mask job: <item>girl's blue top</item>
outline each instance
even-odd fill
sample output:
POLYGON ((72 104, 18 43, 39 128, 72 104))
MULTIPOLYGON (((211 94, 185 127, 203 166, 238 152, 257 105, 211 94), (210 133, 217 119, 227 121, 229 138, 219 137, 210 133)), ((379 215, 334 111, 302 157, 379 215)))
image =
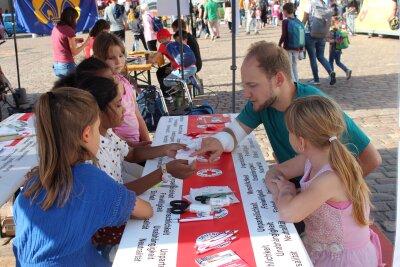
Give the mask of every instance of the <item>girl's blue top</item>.
POLYGON ((107 174, 91 164, 80 163, 72 167, 73 179, 73 188, 69 198, 63 207, 58 207, 56 200, 52 207, 45 211, 41 207, 41 202, 47 192, 43 189, 35 200, 23 196, 24 191, 32 184, 33 179, 21 192, 14 203, 14 218, 16 226, 16 236, 13 242, 13 248, 17 262, 17 266, 106 266, 110 265, 96 250, 92 244, 91 239, 98 229, 108 226, 119 226, 126 223, 135 207, 136 197, 135 192, 127 190, 123 185, 117 183, 107 174))

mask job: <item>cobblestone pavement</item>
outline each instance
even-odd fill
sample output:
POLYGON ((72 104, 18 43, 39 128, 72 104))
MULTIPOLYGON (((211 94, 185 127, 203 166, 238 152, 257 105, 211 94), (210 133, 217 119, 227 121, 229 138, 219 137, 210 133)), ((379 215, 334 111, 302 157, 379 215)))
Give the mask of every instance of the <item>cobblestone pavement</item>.
MULTIPOLYGON (((368 135, 381 154, 384 163, 367 177, 375 210, 372 214, 374 221, 384 232, 390 240, 394 241, 395 227, 397 160, 397 148, 399 140, 398 104, 399 74, 400 67, 399 56, 399 41, 391 38, 369 38, 365 35, 350 36, 351 46, 343 52, 342 61, 354 72, 351 80, 347 81, 344 73, 336 67, 337 81, 336 86, 330 86, 327 79, 322 78, 329 76, 319 64, 321 80, 319 88, 336 99, 341 106, 358 124, 368 135)), ((232 56, 231 51, 232 46, 231 37, 227 30, 225 25, 221 25, 222 31, 221 38, 213 42, 209 39, 199 39, 203 61, 203 68, 200 73, 206 89, 206 94, 196 98, 196 103, 208 102, 217 108, 218 113, 232 112, 232 73, 230 69, 232 56)), ((55 78, 52 73, 51 65, 52 57, 49 37, 41 37, 33 39, 28 36, 19 36, 18 45, 21 80, 21 86, 26 88, 29 94, 41 93, 51 88, 55 78)), ((247 101, 242 96, 240 85, 240 67, 247 49, 251 43, 260 40, 278 42, 280 35, 280 28, 267 27, 261 30, 259 35, 239 33, 236 39, 237 62, 238 70, 236 74, 236 101, 235 109, 238 113, 247 101)), ((17 86, 14 43, 10 40, 0 46, 0 64, 3 70, 14 86, 17 86)), ((0 246, 0 266, 15 265, 10 244, 2 245, 7 240, 2 238, 0 246)), ((261 127, 256 129, 256 135, 265 157, 268 162, 273 162, 270 145, 264 131, 261 127)), ((312 78, 308 59, 298 62, 299 76, 303 82, 312 78)), ((128 32, 127 45, 131 46, 133 37, 128 32)), ((156 81, 155 74, 152 80, 156 81)), ((328 56, 328 48, 325 55, 328 56)))

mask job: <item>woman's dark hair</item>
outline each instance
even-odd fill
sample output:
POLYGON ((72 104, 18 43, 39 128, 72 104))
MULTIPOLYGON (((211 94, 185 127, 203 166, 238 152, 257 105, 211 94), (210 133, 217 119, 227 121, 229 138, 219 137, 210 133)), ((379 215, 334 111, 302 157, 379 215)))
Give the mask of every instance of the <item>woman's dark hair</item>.
POLYGON ((95 37, 101 32, 105 30, 106 30, 110 29, 110 25, 107 21, 103 19, 99 19, 95 24, 91 30, 90 29, 89 36, 94 37, 95 37))
POLYGON ((67 25, 73 28, 74 29, 76 29, 77 26, 76 23, 77 18, 78 20, 79 14, 75 8, 71 7, 66 7, 62 12, 60 19, 60 24, 63 25, 67 25))
MULTIPOLYGON (((179 19, 177 19, 171 24, 172 29, 173 28, 174 28, 178 29, 179 27, 179 19)), ((186 29, 186 22, 182 19, 180 19, 181 21, 182 29, 186 29)))
POLYGON ((82 89, 91 93, 95 98, 99 108, 101 112, 106 112, 110 102, 114 100, 118 93, 118 87, 116 83, 112 80, 107 78, 96 76, 89 76, 84 79, 78 82, 78 88, 82 89))
POLYGON ((231 3, 230 0, 226 0, 225 3, 224 1, 225 7, 231 7, 231 3))

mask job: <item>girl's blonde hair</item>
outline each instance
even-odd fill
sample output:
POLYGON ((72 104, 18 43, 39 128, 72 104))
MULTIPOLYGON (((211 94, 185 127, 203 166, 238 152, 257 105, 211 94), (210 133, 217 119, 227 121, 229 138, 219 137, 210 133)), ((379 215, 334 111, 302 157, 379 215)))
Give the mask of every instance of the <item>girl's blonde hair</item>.
POLYGON ((95 155, 86 149, 82 139, 83 130, 88 126, 94 124, 98 118, 99 114, 97 103, 94 98, 90 93, 80 89, 65 87, 61 87, 41 95, 35 107, 37 143, 38 143, 39 164, 27 176, 25 196, 30 197, 32 201, 44 191, 45 195, 41 202, 43 210, 49 209, 57 201, 58 207, 63 207, 66 203, 72 191, 73 181, 71 166, 77 163, 87 160, 95 160, 95 155))
POLYGON ((93 54, 100 59, 105 60, 107 61, 109 48, 112 46, 118 46, 120 47, 123 54, 125 54, 125 47, 121 40, 115 35, 111 33, 105 32, 100 32, 95 38, 93 45, 93 54))
POLYGON ((370 192, 368 187, 363 177, 361 168, 355 157, 349 151, 346 146, 342 144, 340 140, 343 133, 346 129, 346 126, 343 115, 338 106, 331 100, 322 96, 306 96, 308 97, 298 98, 290 105, 286 111, 285 118, 288 130, 296 136, 303 137, 315 146, 319 148, 329 147, 329 162, 331 166, 336 172, 344 184, 348 195, 353 205, 353 217, 359 225, 368 225, 370 221, 366 217, 366 208, 371 205, 369 196, 370 192), (332 137, 337 137, 337 139, 331 138, 332 137))

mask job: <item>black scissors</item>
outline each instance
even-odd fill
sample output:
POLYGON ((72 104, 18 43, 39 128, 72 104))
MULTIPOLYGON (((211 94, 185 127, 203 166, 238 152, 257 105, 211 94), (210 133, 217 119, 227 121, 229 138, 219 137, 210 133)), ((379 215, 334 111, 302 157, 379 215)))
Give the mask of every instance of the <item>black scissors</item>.
POLYGON ((196 201, 200 201, 202 204, 206 204, 208 202, 206 201, 210 199, 210 197, 208 196, 196 196, 195 199, 196 201))
POLYGON ((227 192, 225 193, 221 193, 209 194, 197 196, 195 198, 196 201, 200 201, 202 204, 206 204, 209 199, 212 198, 217 198, 223 196, 229 195, 233 193, 234 192, 227 192))
POLYGON ((170 202, 171 207, 172 205, 171 212, 173 214, 181 214, 185 212, 185 211, 189 206, 189 202, 185 200, 174 200, 170 202))

